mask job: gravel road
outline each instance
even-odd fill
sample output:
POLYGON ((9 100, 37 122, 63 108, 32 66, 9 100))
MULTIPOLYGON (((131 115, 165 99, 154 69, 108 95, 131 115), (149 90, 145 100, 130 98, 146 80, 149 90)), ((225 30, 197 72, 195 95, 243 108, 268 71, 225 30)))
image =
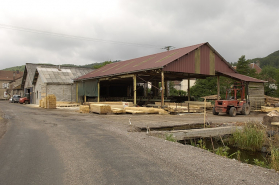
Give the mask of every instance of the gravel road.
MULTIPOLYGON (((229 159, 215 155, 207 151, 197 148, 167 141, 138 132, 127 132, 130 126, 128 120, 141 120, 147 124, 149 119, 154 125, 154 120, 158 119, 158 122, 163 122, 162 117, 155 117, 151 119, 148 115, 136 116, 131 115, 127 116, 116 115, 104 116, 93 114, 81 114, 69 109, 63 109, 47 110, 28 105, 12 104, 0 101, 0 108, 3 113, 2 115, 7 121, 7 131, 0 141, 0 184, 125 184, 248 184, 279 184, 279 174, 273 170, 241 163, 235 160, 229 159)), ((0 124, 4 122, 0 120, 0 124)))

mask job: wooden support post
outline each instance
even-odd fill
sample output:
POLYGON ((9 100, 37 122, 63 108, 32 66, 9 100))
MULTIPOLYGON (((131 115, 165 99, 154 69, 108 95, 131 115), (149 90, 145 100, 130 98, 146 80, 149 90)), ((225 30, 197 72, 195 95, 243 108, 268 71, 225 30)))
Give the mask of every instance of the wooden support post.
POLYGON ((148 83, 146 83, 148 82, 144 83, 144 97, 147 97, 148 95, 148 83))
POLYGON ((136 105, 137 101, 136 103, 137 99, 136 90, 136 76, 134 73, 133 80, 133 85, 134 89, 133 87, 134 95, 134 105, 136 105))
POLYGON ((169 81, 167 81, 166 84, 166 88, 165 89, 166 93, 166 97, 169 97, 170 93, 169 85, 169 81))
POLYGON ((161 85, 162 89, 161 94, 161 107, 165 106, 164 105, 164 92, 165 88, 164 81, 164 71, 162 71, 161 74, 161 85))
POLYGON ((84 95, 84 104, 86 101, 86 95, 84 95))
POLYGON ((78 83, 76 83, 76 103, 78 103, 79 102, 78 97, 78 83))
POLYGON ((188 94, 187 92, 188 96, 188 112, 190 112, 190 103, 189 105, 190 97, 190 80, 188 77, 188 90, 187 88, 188 94))
POLYGON ((97 102, 100 102, 100 81, 98 81, 98 95, 97 102))
POLYGON ((219 80, 220 76, 217 76, 217 100, 221 99, 219 98, 220 96, 220 78, 219 80))
POLYGON ((206 116, 206 98, 204 98, 204 127, 205 129, 206 116))

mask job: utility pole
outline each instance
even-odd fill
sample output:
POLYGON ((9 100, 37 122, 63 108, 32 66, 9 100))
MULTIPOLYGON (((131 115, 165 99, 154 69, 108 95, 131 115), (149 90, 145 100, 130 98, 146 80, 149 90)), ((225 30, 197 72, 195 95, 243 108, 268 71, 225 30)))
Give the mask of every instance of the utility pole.
POLYGON ((172 46, 166 46, 163 48, 160 49, 166 49, 168 52, 171 48, 172 49, 176 48, 172 46))

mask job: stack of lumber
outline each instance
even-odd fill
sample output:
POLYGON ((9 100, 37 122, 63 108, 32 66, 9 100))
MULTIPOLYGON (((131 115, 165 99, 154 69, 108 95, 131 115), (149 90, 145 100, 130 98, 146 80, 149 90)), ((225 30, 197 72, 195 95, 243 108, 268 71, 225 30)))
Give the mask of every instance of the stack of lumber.
POLYGON ((117 106, 121 107, 119 106, 127 107, 131 107, 135 105, 131 102, 85 102, 84 105, 97 104, 106 104, 108 105, 117 107, 117 106))
POLYGON ((76 107, 80 105, 80 103, 66 102, 61 101, 57 101, 56 103, 56 107, 76 107))
MULTIPOLYGON (((211 108, 214 106, 211 103, 211 102, 194 101, 193 101, 186 101, 183 103, 175 103, 165 102, 165 106, 179 106, 188 107, 188 103, 191 109, 191 107, 195 108, 200 107, 198 108, 202 107, 204 108, 205 105, 206 107, 207 108, 211 108)), ((161 105, 161 102, 155 102, 155 105, 161 105)))
POLYGON ((50 94, 47 96, 46 103, 46 108, 49 109, 56 109, 56 96, 54 94, 50 94))
POLYGON ((89 113, 89 105, 80 105, 80 111, 78 112, 83 113, 89 113))
POLYGON ((110 112, 117 114, 121 114, 126 113, 125 109, 123 108, 128 107, 132 107, 133 105, 133 103, 131 102, 87 102, 83 104, 88 105, 89 105, 91 110, 91 104, 92 106, 97 105, 106 105, 110 106, 110 111, 107 107, 107 113, 104 113, 104 111, 101 111, 102 112, 103 113, 99 113, 100 111, 99 109, 99 112, 95 107, 94 110, 95 111, 97 110, 95 113, 103 114, 106 114, 110 112))
POLYGON ((42 98, 39 102, 39 107, 44 107, 44 100, 42 98))
POLYGON ((122 114, 126 113, 125 109, 117 108, 111 108, 111 112, 115 114, 122 114))
MULTIPOLYGON (((188 112, 197 113, 204 112, 204 107, 206 106, 207 110, 208 108, 212 108, 213 105, 209 102, 190 101, 185 101, 184 103, 175 103, 165 102, 165 106, 168 106, 164 109, 168 111, 168 112, 175 113, 183 113, 188 112), (189 112, 188 109, 188 103, 189 105, 189 112)), ((157 105, 161 104, 161 102, 155 102, 155 105, 157 105)))
POLYGON ((106 104, 90 104, 90 112, 101 114, 106 114, 111 112, 111 106, 106 104))
POLYGON ((274 107, 275 104, 279 104, 279 98, 276 98, 268 96, 265 95, 265 100, 266 104, 270 106, 273 105, 274 107))
POLYGON ((137 114, 167 114, 167 112, 165 110, 157 108, 141 107, 125 107, 125 109, 126 113, 137 114))
POLYGON ((39 101, 39 107, 49 109, 56 109, 56 96, 52 94, 49 94, 47 97, 43 98, 39 101))
POLYGON ((279 107, 271 107, 261 106, 261 111, 264 112, 269 113, 267 112, 275 111, 279 111, 279 107))
POLYGON ((166 108, 164 109, 168 111, 168 112, 175 113, 184 113, 188 112, 195 113, 199 113, 204 112, 204 108, 202 107, 194 106, 190 106, 190 110, 189 111, 187 106, 169 106, 166 108))

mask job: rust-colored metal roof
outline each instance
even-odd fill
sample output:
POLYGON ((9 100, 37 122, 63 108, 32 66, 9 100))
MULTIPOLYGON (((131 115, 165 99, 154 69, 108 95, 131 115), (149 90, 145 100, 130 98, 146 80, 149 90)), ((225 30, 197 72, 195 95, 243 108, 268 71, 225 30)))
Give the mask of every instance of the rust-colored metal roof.
POLYGON ((203 45, 208 43, 201 43, 203 44, 199 44, 182 48, 172 50, 159 53, 142 57, 128 60, 109 64, 85 75, 78 78, 76 80, 95 78, 109 76, 131 73, 139 71, 154 69, 162 68, 166 65, 183 56, 198 48, 203 45))
POLYGON ((261 80, 251 77, 236 73, 231 73, 223 72, 219 72, 221 73, 225 76, 240 80, 248 82, 252 82, 263 83, 268 81, 266 81, 261 80))
POLYGON ((2 70, 0 72, 0 80, 7 81, 11 81, 15 79, 17 79, 23 76, 23 72, 10 71, 6 71, 2 70), (14 75, 15 73, 15 77, 14 75))
POLYGON ((74 80, 77 80, 75 81, 97 78, 113 76, 124 74, 133 73, 141 71, 145 71, 155 69, 163 69, 163 71, 178 72, 193 74, 210 75, 215 75, 215 71, 230 72, 232 73, 237 72, 231 66, 208 42, 199 44, 182 48, 172 50, 159 53, 142 57, 119 62, 109 64, 99 69, 89 73, 74 80))
POLYGON ((261 73, 262 69, 255 63, 250 63, 249 66, 251 69, 255 69, 257 73, 257 74, 261 73))

